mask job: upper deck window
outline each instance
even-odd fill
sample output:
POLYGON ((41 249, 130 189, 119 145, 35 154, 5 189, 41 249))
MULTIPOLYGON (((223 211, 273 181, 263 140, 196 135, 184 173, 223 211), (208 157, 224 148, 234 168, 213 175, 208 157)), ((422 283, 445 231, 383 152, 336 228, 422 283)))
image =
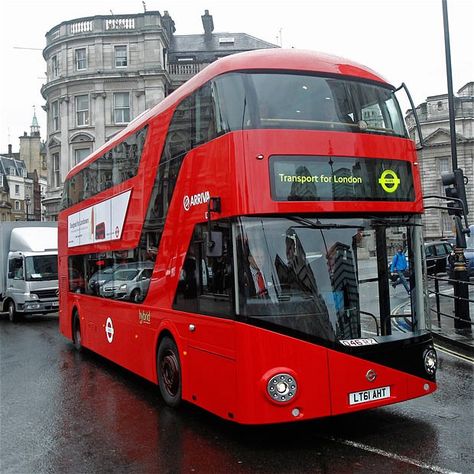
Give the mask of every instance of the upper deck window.
POLYGON ((136 176, 141 158, 147 134, 147 127, 146 127, 129 136, 114 147, 90 163, 84 168, 72 176, 68 178, 64 184, 61 209, 65 209, 112 187, 122 183, 136 176))
POLYGON ((232 130, 246 128, 329 130, 363 133, 371 133, 407 137, 401 112, 393 92, 390 88, 375 84, 329 77, 321 77, 310 75, 283 73, 233 73, 219 77, 216 81, 216 87, 223 127, 232 130))

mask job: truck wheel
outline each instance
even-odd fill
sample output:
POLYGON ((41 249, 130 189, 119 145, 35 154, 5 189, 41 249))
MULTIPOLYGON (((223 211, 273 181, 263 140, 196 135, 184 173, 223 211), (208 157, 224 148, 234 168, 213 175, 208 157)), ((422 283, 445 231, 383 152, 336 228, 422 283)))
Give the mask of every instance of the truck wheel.
POLYGON ((13 300, 9 300, 7 304, 7 309, 10 322, 14 323, 19 321, 19 316, 17 312, 16 311, 15 304, 13 300))
POLYGON ((169 406, 175 408, 181 403, 181 370, 177 346, 173 340, 169 337, 164 337, 159 346, 157 358, 157 369, 160 392, 165 403, 169 406))
POLYGON ((79 352, 82 350, 82 341, 80 324, 79 317, 77 313, 75 313, 73 317, 73 344, 76 350, 79 352))

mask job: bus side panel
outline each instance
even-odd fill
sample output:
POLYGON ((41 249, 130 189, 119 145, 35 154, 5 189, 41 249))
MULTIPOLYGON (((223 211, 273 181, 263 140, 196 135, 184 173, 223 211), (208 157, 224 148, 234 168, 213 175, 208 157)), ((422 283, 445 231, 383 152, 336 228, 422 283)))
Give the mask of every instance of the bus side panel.
POLYGON ((332 415, 341 414, 391 404, 425 395, 432 392, 436 389, 436 384, 427 380, 369 361, 346 354, 329 350, 329 367, 332 404, 332 415), (365 397, 370 397, 374 393, 383 398, 365 401, 365 397), (369 381, 370 376, 369 371, 374 371, 376 375, 375 380, 369 381))
POLYGON ((226 319, 186 313, 174 312, 173 321, 179 321, 183 336, 180 357, 182 369, 182 398, 195 404, 224 418, 227 418, 236 411, 236 345, 235 322, 226 319))
POLYGON ((322 347, 256 327, 238 323, 236 327, 238 336, 238 373, 236 389, 239 402, 239 409, 235 416, 235 421, 245 424, 275 423, 309 419, 327 416, 331 414, 331 405, 328 380, 327 348, 322 347), (267 393, 267 384, 272 376, 282 372, 286 372, 293 376, 297 383, 297 392, 295 398, 286 403, 280 403, 273 401, 267 393))

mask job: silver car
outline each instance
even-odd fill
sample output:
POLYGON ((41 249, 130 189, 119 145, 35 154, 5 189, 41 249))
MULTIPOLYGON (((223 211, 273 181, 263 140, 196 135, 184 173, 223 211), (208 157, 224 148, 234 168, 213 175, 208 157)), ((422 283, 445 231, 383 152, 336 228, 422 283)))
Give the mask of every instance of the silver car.
POLYGON ((139 302, 143 300, 149 285, 153 270, 153 265, 134 268, 121 268, 115 271, 112 278, 100 287, 100 292, 101 296, 111 298, 139 302))

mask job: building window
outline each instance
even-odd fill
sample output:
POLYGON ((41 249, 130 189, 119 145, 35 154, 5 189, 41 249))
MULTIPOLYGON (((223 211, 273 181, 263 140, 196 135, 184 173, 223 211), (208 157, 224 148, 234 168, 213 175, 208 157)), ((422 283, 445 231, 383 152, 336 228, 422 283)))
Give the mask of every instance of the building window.
POLYGON ((58 153, 53 153, 52 156, 53 166, 53 170, 52 183, 53 187, 59 187, 61 183, 60 174, 60 154, 58 153))
POLYGON ((127 123, 130 121, 130 98, 129 93, 114 93, 114 123, 118 124, 127 123))
POLYGON ((54 131, 58 131, 60 122, 59 121, 59 103, 58 101, 54 101, 51 105, 52 126, 52 130, 54 131))
POLYGON ((91 151, 90 148, 84 148, 82 149, 78 149, 74 150, 74 155, 75 159, 74 164, 76 165, 82 161, 89 155, 91 151))
POLYGON ((88 95, 79 95, 81 96, 76 96, 75 100, 76 112, 76 126, 85 126, 89 124, 89 99, 88 95))
POLYGON ((86 55, 86 48, 75 49, 75 63, 76 71, 84 70, 87 68, 86 55))
POLYGON ((115 55, 114 53, 115 61, 115 67, 127 67, 128 63, 128 61, 127 46, 115 46, 114 51, 115 49, 115 55))
POLYGON ((51 58, 51 69, 52 77, 55 78, 59 77, 59 63, 58 56, 56 55, 51 58))
POLYGON ((19 195, 20 193, 20 186, 17 184, 15 184, 15 195, 19 195))
POLYGON ((442 157, 438 159, 438 167, 440 175, 444 173, 448 173, 451 172, 451 168, 450 159, 447 157, 442 157))
POLYGON ((15 201, 15 211, 17 211, 21 210, 21 206, 20 201, 15 201))

